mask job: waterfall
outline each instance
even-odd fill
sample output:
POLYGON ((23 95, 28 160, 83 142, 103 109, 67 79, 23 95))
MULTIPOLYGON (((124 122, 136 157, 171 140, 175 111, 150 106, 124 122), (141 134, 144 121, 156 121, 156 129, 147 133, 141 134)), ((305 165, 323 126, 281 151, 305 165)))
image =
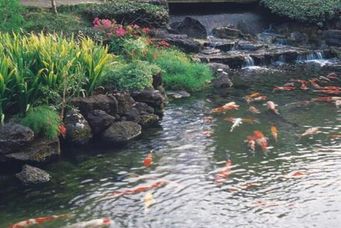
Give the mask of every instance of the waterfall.
POLYGON ((248 67, 255 66, 254 60, 250 55, 246 55, 245 57, 244 55, 244 67, 248 67))
POLYGON ((306 55, 298 56, 297 61, 299 63, 310 63, 317 64, 321 66, 323 66, 328 65, 332 63, 330 60, 326 59, 324 59, 324 56, 323 51, 315 51, 306 55))

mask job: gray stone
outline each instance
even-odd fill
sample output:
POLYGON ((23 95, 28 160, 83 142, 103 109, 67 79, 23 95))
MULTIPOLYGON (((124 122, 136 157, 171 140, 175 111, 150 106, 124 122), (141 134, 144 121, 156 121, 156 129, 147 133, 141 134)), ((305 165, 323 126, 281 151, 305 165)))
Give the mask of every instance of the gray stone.
POLYGON ((16 177, 25 185, 40 184, 45 183, 50 181, 51 176, 45 171, 41 169, 28 165, 24 165, 21 172, 16 174, 16 177))
POLYGON ((30 128, 23 126, 19 124, 12 123, 8 123, 1 127, 0 128, 0 154, 6 154, 14 152, 24 147, 30 143, 34 140, 34 133, 30 128))
POLYGON ((140 121, 138 123, 144 127, 150 126, 156 124, 160 119, 158 115, 152 114, 144 114, 146 115, 141 115, 140 117, 140 121))
POLYGON ((225 88, 229 88, 233 86, 233 84, 230 78, 229 77, 228 73, 222 71, 217 74, 219 74, 216 78, 212 80, 213 87, 216 88, 220 89, 225 88))
POLYGON ((208 65, 213 73, 216 75, 218 72, 219 70, 219 72, 223 71, 226 72, 230 71, 230 67, 229 66, 225 64, 215 63, 208 63, 208 65))
POLYGON ((340 47, 341 45, 341 30, 327 30, 323 32, 323 37, 325 38, 326 42, 328 45, 340 47))
POLYGON ((66 133, 66 141, 73 144, 87 144, 92 137, 92 134, 90 126, 82 114, 76 109, 71 109, 66 113, 64 121, 64 124, 67 130, 66 133))
POLYGON ((112 124, 108 129, 104 131, 101 137, 102 141, 109 144, 116 144, 125 143, 135 138, 141 134, 141 129, 142 129, 140 125, 134 122, 130 121, 120 121, 122 122, 117 122, 112 124))
POLYGON ((146 89, 146 90, 135 92, 134 92, 131 94, 135 101, 141 102, 145 103, 154 108, 155 114, 159 114, 162 115, 163 110, 165 103, 165 97, 157 90, 150 90, 146 89))
POLYGON ((124 114, 132 108, 134 103, 135 103, 134 99, 130 96, 130 94, 126 92, 121 92, 123 93, 114 93, 113 95, 116 99, 118 103, 118 107, 117 114, 121 115, 124 114))
POLYGON ((118 112, 118 102, 116 98, 112 95, 108 95, 98 94, 100 95, 96 95, 88 97, 83 98, 81 97, 75 98, 71 100, 71 103, 78 108, 84 116, 87 116, 91 111, 98 110, 102 110, 106 112, 111 115, 116 115, 118 112))
POLYGON ((168 93, 167 91, 167 96, 174 99, 178 99, 187 98, 191 96, 190 93, 189 93, 186 91, 169 91, 168 93))
POLYGON ((299 32, 293 32, 291 33, 290 34, 290 38, 289 40, 291 43, 302 44, 306 43, 308 41, 308 37, 307 34, 299 32))
POLYGON ((168 43, 177 47, 185 52, 190 53, 197 53, 199 52, 201 48, 201 44, 186 35, 179 35, 169 34, 166 38, 162 39, 164 40, 168 42, 168 43))
POLYGON ((207 36, 207 32, 205 26, 199 21, 195 19, 190 17, 186 17, 182 22, 176 22, 170 25, 170 27, 176 31, 181 34, 185 34, 189 36, 190 37, 201 39, 205 39, 207 36))
POLYGON ((236 29, 237 28, 227 27, 217 27, 212 30, 212 33, 215 37, 223 39, 239 38, 243 36, 240 30, 236 29))
POLYGON ((88 114, 86 118, 91 128, 94 135, 97 135, 101 133, 107 129, 110 125, 116 121, 116 119, 115 117, 110 115, 104 111, 102 110, 94 110, 88 114))

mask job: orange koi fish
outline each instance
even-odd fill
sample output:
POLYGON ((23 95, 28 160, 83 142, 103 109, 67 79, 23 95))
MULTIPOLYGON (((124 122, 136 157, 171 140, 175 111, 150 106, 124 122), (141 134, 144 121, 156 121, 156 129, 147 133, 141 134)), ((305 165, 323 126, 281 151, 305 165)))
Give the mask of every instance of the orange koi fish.
POLYGON ((113 224, 113 221, 109 218, 102 218, 100 219, 96 219, 88 221, 81 222, 70 225, 65 227, 66 228, 84 228, 89 227, 94 228, 98 227, 97 228, 101 227, 100 228, 108 227, 113 224))
POLYGON ((308 90, 309 89, 307 85, 308 85, 308 82, 304 80, 299 80, 299 81, 301 84, 300 89, 303 90, 308 90))
POLYGON ((322 90, 315 90, 312 92, 322 93, 326 94, 337 95, 341 94, 341 90, 326 90, 320 89, 322 90))
POLYGON ((278 130, 276 126, 274 125, 272 125, 271 128, 271 132, 273 137, 276 143, 278 140, 278 130))
POLYGON ((258 92, 254 92, 256 93, 253 93, 244 97, 245 100, 247 101, 251 99, 262 95, 258 92))
POLYGON ((273 91, 292 91, 296 89, 296 87, 294 86, 277 86, 273 88, 273 91))
POLYGON ((130 195, 137 194, 139 193, 148 191, 152 189, 156 189, 164 186, 170 182, 166 180, 162 180, 154 182, 150 185, 143 185, 135 187, 135 188, 123 190, 124 191, 115 191, 109 194, 117 197, 125 195, 130 195))
POLYGON ((253 135, 255 139, 257 145, 260 146, 263 151, 267 151, 269 146, 268 144, 268 140, 267 139, 261 131, 256 130, 253 135))
POLYGON ((293 171, 288 174, 284 176, 287 178, 300 178, 306 176, 306 173, 303 171, 293 171))
POLYGON ((341 88, 341 87, 335 86, 325 86, 320 89, 322 90, 335 90, 339 91, 341 88))
POLYGON ((65 214, 61 215, 54 215, 42 217, 33 218, 16 223, 9 226, 9 228, 23 228, 28 227, 34 225, 42 224, 48 222, 54 221, 54 220, 62 218, 66 218, 70 217, 70 214, 65 214))
POLYGON ((278 115, 279 115, 279 111, 275 108, 279 105, 276 104, 272 101, 268 101, 266 104, 267 108, 274 113, 278 115))
POLYGON ((153 158, 152 153, 154 151, 150 151, 150 153, 148 153, 146 157, 145 157, 143 162, 145 167, 147 168, 151 166, 152 166, 153 162, 153 158))
POLYGON ((219 184, 220 184, 226 181, 229 176, 231 172, 232 165, 232 161, 231 160, 227 160, 226 163, 225 167, 224 167, 216 174, 215 178, 215 182, 219 184))
POLYGON ((256 107, 252 106, 250 106, 248 110, 249 111, 256 114, 260 114, 261 113, 256 107))
POLYGON ((238 110, 240 106, 241 105, 238 105, 234 102, 230 102, 226 104, 220 107, 219 107, 212 109, 211 113, 212 112, 213 113, 218 113, 227 111, 232 110, 238 110))
POLYGON ((311 101, 316 102, 328 102, 330 103, 336 101, 341 100, 341 97, 337 97, 327 96, 326 97, 322 97, 312 98, 311 101))

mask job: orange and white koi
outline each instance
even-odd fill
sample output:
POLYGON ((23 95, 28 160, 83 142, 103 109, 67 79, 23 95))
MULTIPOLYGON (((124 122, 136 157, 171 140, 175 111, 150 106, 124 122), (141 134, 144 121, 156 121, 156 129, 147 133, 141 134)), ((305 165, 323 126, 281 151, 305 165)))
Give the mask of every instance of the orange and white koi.
POLYGON ((135 188, 123 190, 121 191, 115 191, 109 194, 117 197, 125 195, 130 195, 137 194, 139 193, 148 191, 152 189, 156 189, 164 186, 168 184, 170 182, 167 180, 160 180, 148 185, 143 185, 135 187, 135 188))
POLYGON ((261 96, 262 95, 258 92, 254 92, 256 93, 253 93, 244 97, 244 98, 247 102, 248 104, 249 102, 252 98, 253 98, 261 96))
POLYGON ((54 215, 42 217, 33 218, 16 223, 9 226, 9 228, 24 228, 35 225, 44 224, 44 223, 53 221, 57 219, 66 218, 70 217, 72 215, 68 214, 64 214, 62 215, 54 215))
POLYGON ((279 115, 279 111, 275 108, 279 105, 276 104, 272 101, 268 101, 266 104, 267 108, 274 113, 278 115, 279 115))
POLYGON ((335 101, 341 100, 341 97, 337 97, 327 96, 326 97, 322 97, 312 98, 311 101, 316 102, 324 102, 331 103, 335 101))
POLYGON ((221 183, 226 181, 229 176, 231 172, 232 166, 232 162, 231 160, 227 160, 225 166, 226 167, 224 167, 216 174, 215 178, 215 182, 219 184, 221 184, 221 183))
POLYGON ((268 99, 267 96, 257 96, 259 97, 251 98, 247 101, 247 103, 256 102, 264 101, 268 99))
POLYGON ((256 142, 254 137, 252 136, 248 136, 246 141, 248 145, 248 149, 249 148, 251 152, 255 152, 256 148, 256 142))
POLYGON ((257 130, 253 132, 253 135, 247 137, 247 140, 249 148, 253 151, 255 151, 256 148, 255 148, 257 144, 262 150, 262 151, 266 152, 267 151, 269 147, 268 142, 268 140, 261 131, 260 131, 257 130))
POLYGON ((144 160, 143 162, 145 167, 147 168, 151 166, 152 166, 153 162, 153 157, 152 152, 154 151, 150 151, 144 159, 144 160))
POLYGON ((85 228, 89 227, 94 228, 101 228, 108 227, 113 224, 113 221, 109 218, 103 218, 99 219, 95 219, 93 220, 76 223, 65 227, 66 228, 85 228))
POLYGON ((222 106, 212 109, 212 111, 210 112, 214 113, 218 113, 227 111, 232 110, 238 110, 240 106, 241 105, 238 105, 234 102, 230 102, 222 106))
POLYGON ((252 106, 250 106, 248 110, 249 111, 256 114, 260 114, 261 113, 256 107, 252 106))
POLYGON ((296 89, 296 87, 294 86, 277 86, 273 88, 273 91, 292 91, 296 89))
POLYGON ((276 126, 274 125, 272 125, 271 128, 271 132, 273 137, 276 143, 278 140, 278 130, 276 126))

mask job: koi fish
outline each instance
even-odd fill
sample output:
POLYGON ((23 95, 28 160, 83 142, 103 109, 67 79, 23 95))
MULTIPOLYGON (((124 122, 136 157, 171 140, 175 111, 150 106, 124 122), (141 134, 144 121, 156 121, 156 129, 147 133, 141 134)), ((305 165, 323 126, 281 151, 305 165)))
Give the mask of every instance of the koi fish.
POLYGON ((317 89, 321 89, 322 87, 317 83, 318 79, 314 78, 316 79, 313 79, 309 80, 310 84, 314 87, 313 88, 317 89))
POLYGON ((145 157, 143 162, 145 167, 147 168, 151 166, 152 166, 153 162, 153 158, 152 153, 154 151, 150 151, 150 153, 147 153, 149 154, 145 157))
POLYGON ((277 86, 273 88, 273 91, 291 91, 296 89, 296 87, 294 86, 277 86))
POLYGON ((335 103, 336 107, 339 108, 341 107, 341 100, 336 100, 335 103))
POLYGON ((232 110, 238 110, 240 106, 241 105, 238 105, 234 102, 230 102, 226 104, 220 107, 219 107, 212 109, 211 113, 212 112, 213 113, 218 113, 227 111, 232 110))
POLYGON ((155 202, 152 192, 151 194, 150 192, 145 195, 143 201, 144 199, 144 204, 145 208, 148 208, 152 206, 155 202))
POLYGON ((233 132, 234 128, 240 126, 243 122, 242 123, 242 118, 233 118, 233 125, 231 127, 230 132, 233 132))
POLYGON ((246 141, 248 145, 248 147, 251 152, 255 152, 256 148, 256 142, 254 138, 255 137, 249 136, 248 136, 246 141))
POLYGON ((302 171, 293 171, 288 174, 283 177, 290 178, 301 178, 307 175, 306 174, 306 173, 302 171))
POLYGON ((159 188, 164 186, 170 182, 166 180, 160 180, 155 182, 150 185, 144 185, 135 187, 135 188, 123 190, 124 191, 115 191, 109 194, 111 195, 119 197, 119 196, 128 195, 138 194, 139 193, 149 191, 149 190, 159 188))
POLYGON ((256 114, 260 114, 261 113, 256 107, 252 106, 250 106, 248 110, 249 111, 256 114))
POLYGON ((251 151, 255 151, 256 147, 257 144, 264 152, 268 150, 269 146, 268 144, 268 140, 261 131, 256 130, 256 131, 253 132, 253 135, 247 137, 247 139, 248 145, 251 151))
POLYGON ((266 104, 267 108, 274 113, 278 115, 279 115, 279 111, 275 108, 279 105, 276 104, 272 101, 268 101, 266 104))
POLYGON ((221 183, 225 181, 226 181, 229 176, 231 172, 232 165, 232 161, 231 160, 227 160, 226 163, 225 167, 224 167, 216 174, 215 178, 215 182, 220 184, 221 183))
POLYGON ((339 91, 341 87, 335 86, 325 86, 320 89, 325 90, 335 90, 339 91))
POLYGON ((65 227, 66 228, 100 228, 109 227, 114 222, 109 218, 103 218, 99 219, 95 219, 93 220, 76 223, 65 227))
POLYGON ((261 96, 262 95, 258 92, 254 92, 256 93, 253 93, 244 97, 244 98, 247 102, 248 104, 249 102, 252 98, 253 98, 261 96))
POLYGON ((312 92, 321 93, 334 95, 338 95, 341 94, 341 90, 326 90, 320 89, 322 90, 315 90, 312 92))
POLYGON ((271 132, 273 137, 276 143, 278 140, 278 130, 276 126, 274 125, 272 125, 271 128, 271 132))
POLYGON ((323 81, 330 82, 332 81, 328 78, 324 76, 319 76, 318 80, 319 78, 319 81, 323 81))
POLYGON ((213 133, 214 132, 207 130, 209 131, 203 131, 202 134, 207 137, 211 137, 213 133))
POLYGON ((257 96, 259 97, 251 98, 248 100, 247 99, 247 103, 255 102, 264 101, 268 99, 267 96, 257 96))
POLYGON ((288 82, 283 85, 285 88, 286 86, 295 87, 295 83, 293 82, 288 82))
POLYGON ((308 83, 308 82, 304 80, 300 80, 299 82, 301 83, 300 89, 303 90, 308 90, 309 89, 307 85, 308 83))
POLYGON ((339 100, 341 100, 341 97, 337 97, 327 96, 326 97, 322 97, 312 98, 311 101, 316 102, 326 102, 330 103, 335 101, 335 102, 339 100))
POLYGON ((35 225, 42 224, 48 222, 54 221, 54 220, 63 218, 67 218, 71 216, 70 214, 64 214, 62 215, 54 215, 42 217, 33 218, 16 223, 9 226, 9 228, 23 228, 35 225))
POLYGON ((318 127, 313 127, 308 129, 304 132, 304 133, 300 135, 300 138, 307 136, 315 135, 321 133, 321 130, 320 132, 318 127))

